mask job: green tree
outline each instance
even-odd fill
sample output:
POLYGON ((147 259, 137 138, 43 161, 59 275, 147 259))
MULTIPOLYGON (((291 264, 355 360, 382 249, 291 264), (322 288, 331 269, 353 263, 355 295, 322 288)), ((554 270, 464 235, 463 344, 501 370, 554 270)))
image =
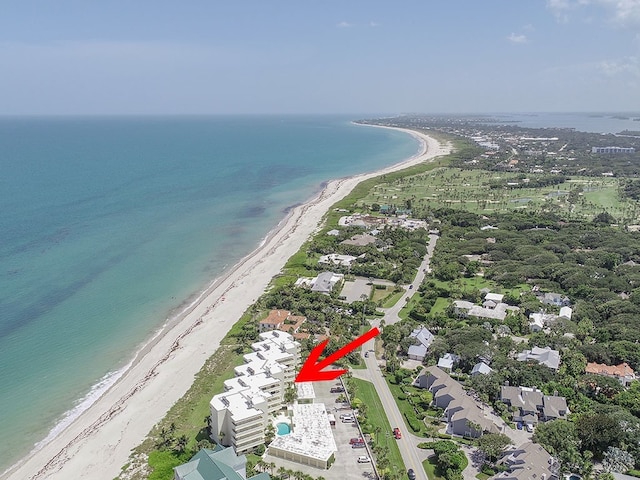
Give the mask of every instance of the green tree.
POLYGON ((617 446, 622 433, 619 423, 608 415, 599 413, 594 414, 584 414, 580 416, 576 422, 576 433, 581 442, 581 449, 593 451, 594 457, 600 459, 609 446, 617 446))
POLYGON ((501 433, 495 434, 488 433, 482 436, 477 440, 478 444, 478 449, 486 455, 490 462, 494 462, 499 458, 506 448, 506 447, 512 443, 510 438, 506 435, 501 433))

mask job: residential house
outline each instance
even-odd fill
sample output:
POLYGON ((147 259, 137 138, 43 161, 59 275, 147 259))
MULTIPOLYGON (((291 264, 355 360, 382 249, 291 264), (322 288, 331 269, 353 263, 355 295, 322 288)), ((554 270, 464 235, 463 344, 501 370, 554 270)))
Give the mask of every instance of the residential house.
POLYGON ((475 365, 474 366, 471 372, 471 376, 476 376, 482 374, 482 375, 486 375, 494 371, 493 370, 492 368, 484 362, 480 362, 475 365))
POLYGON ((544 395, 539 389, 527 387, 501 386, 501 401, 508 405, 517 409, 513 416, 513 421, 535 425, 540 421, 544 422, 559 419, 566 419, 569 412, 565 398, 555 395, 544 395))
POLYGON ((499 461, 509 469, 497 475, 493 478, 501 480, 558 480, 558 462, 539 444, 531 442, 526 442, 510 452, 499 461))
POLYGON ((259 322, 259 331, 261 332, 273 330, 278 330, 294 334, 298 333, 300 326, 306 321, 306 317, 291 315, 291 312, 286 310, 271 310, 266 318, 259 322))
MULTIPOLYGON (((538 312, 529 314, 529 328, 531 332, 537 332, 542 330, 546 327, 550 326, 557 322, 559 318, 559 316, 552 313, 547 313, 543 309, 538 312)), ((562 307, 565 308, 570 308, 568 307, 562 307)))
POLYGON ((348 239, 341 242, 341 244, 345 245, 360 246, 365 246, 377 243, 376 242, 376 237, 372 235, 368 234, 358 234, 353 236, 348 239))
POLYGON ((459 362, 460 358, 458 355, 451 353, 447 353, 438 360, 437 366, 442 370, 451 372, 455 364, 459 362))
POLYGON ((560 309, 558 317, 561 318, 565 318, 569 320, 571 320, 572 316, 572 308, 568 306, 562 306, 560 309))
POLYGON ((224 448, 219 446, 214 449, 202 449, 197 453, 186 463, 174 468, 174 480, 270 480, 270 476, 266 473, 261 473, 257 475, 247 478, 246 473, 246 466, 247 460, 244 455, 237 455, 233 448, 224 448))
POLYGON ((318 263, 323 264, 329 264, 337 266, 343 266, 350 267, 353 262, 358 258, 364 257, 364 254, 357 257, 350 255, 343 255, 334 253, 332 254, 324 255, 319 258, 318 263))
POLYGON ((485 295, 482 306, 475 305, 474 303, 462 300, 454 300, 453 305, 455 314, 462 317, 470 316, 480 318, 494 320, 504 320, 509 313, 519 311, 519 307, 511 306, 502 302, 504 295, 489 292, 485 295))
POLYGON ((564 295, 556 293, 544 293, 538 297, 541 302, 548 305, 558 306, 559 307, 566 306, 570 306, 571 303, 568 297, 564 295))
POLYGON ((534 347, 530 350, 525 350, 519 353, 516 359, 519 361, 534 361, 557 371, 560 363, 560 355, 558 350, 554 350, 549 347, 542 348, 538 347, 534 347))
POLYGON ((408 359, 423 361, 434 338, 433 334, 426 328, 421 326, 412 331, 410 337, 415 339, 415 345, 410 346, 408 349, 408 359))
POLYGON ((259 331, 262 332, 270 330, 274 330, 279 329, 280 326, 284 324, 285 320, 290 316, 291 312, 284 310, 271 310, 266 318, 260 321, 259 326, 259 331))
POLYGON ((447 432, 459 436, 476 438, 481 436, 484 432, 495 433, 499 433, 499 430, 491 420, 485 417, 481 406, 470 397, 465 394, 452 400, 445 411, 445 416, 447 420, 448 424, 447 432))
POLYGON ((417 386, 429 389, 433 395, 433 404, 444 410, 444 417, 448 424, 448 432, 455 435, 470 437, 479 437, 485 432, 498 433, 498 429, 492 421, 485 416, 481 406, 469 396, 460 383, 453 379, 445 372, 436 366, 426 368, 416 381, 417 386))
POLYGON ((586 366, 585 371, 586 373, 606 376, 617 379, 622 385, 627 386, 636 378, 635 371, 625 362, 616 366, 612 366, 590 362, 586 366))

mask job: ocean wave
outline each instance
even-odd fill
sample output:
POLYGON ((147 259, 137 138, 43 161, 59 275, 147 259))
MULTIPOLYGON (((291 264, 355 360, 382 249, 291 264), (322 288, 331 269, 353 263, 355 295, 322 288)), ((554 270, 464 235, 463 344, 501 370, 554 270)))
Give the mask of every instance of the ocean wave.
POLYGON ((95 384, 91 388, 85 396, 78 400, 75 406, 63 414, 61 418, 49 432, 45 438, 34 445, 34 450, 38 450, 45 446, 59 435, 87 410, 112 386, 122 377, 131 366, 133 362, 133 360, 118 370, 110 372, 105 375, 95 384))

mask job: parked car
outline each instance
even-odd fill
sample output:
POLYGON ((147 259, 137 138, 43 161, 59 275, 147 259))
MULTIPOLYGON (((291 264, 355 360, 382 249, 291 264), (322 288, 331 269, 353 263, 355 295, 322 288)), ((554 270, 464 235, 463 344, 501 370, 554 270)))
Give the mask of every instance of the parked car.
POLYGON ((342 423, 352 423, 356 420, 353 418, 355 417, 350 416, 342 418, 342 423))
POLYGON ((369 355, 369 352, 365 352, 364 356, 366 359, 369 355))
POLYGON ((361 443, 356 443, 352 444, 352 448, 365 448, 365 443, 363 442, 361 443))
POLYGON ((402 435, 400 429, 397 427, 396 426, 393 430, 393 434, 396 440, 397 439, 401 439, 402 437, 402 435))
POLYGON ((534 432, 534 428, 532 424, 527 422, 526 427, 527 432, 532 433, 534 432))
POLYGON ((340 393, 344 392, 344 388, 342 387, 333 387, 330 389, 330 393, 340 393))
POLYGON ((414 480, 416 479, 416 475, 413 469, 408 469, 407 474, 409 480, 414 480))
POLYGON ((355 438, 351 438, 349 443, 351 444, 360 443, 364 443, 364 440, 361 438, 357 437, 355 438))
POLYGON ((353 413, 342 413, 344 414, 340 414, 340 419, 342 419, 346 417, 353 417, 353 413))
POLYGON ((522 430, 523 428, 523 426, 522 422, 518 422, 517 421, 516 426, 518 430, 522 430))
POLYGON ((367 456, 359 456, 357 460, 358 463, 370 463, 371 461, 371 459, 367 456))

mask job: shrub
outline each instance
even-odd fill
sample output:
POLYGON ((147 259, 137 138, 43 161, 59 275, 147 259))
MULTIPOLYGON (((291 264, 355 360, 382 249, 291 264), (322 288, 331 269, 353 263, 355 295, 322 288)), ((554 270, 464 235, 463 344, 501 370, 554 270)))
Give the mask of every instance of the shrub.
POLYGON ((412 415, 408 415, 405 411, 404 415, 410 428, 416 433, 421 431, 421 422, 415 418, 416 417, 412 415))
POLYGON ((441 439, 451 439, 452 437, 451 435, 442 433, 438 433, 436 436, 441 439))
POLYGON ((482 469, 481 467, 481 472, 487 475, 491 476, 495 475, 496 472, 492 469, 486 464, 483 464, 482 469))
POLYGON ((435 444, 435 442, 422 442, 418 444, 417 447, 421 449, 432 449, 435 444))

